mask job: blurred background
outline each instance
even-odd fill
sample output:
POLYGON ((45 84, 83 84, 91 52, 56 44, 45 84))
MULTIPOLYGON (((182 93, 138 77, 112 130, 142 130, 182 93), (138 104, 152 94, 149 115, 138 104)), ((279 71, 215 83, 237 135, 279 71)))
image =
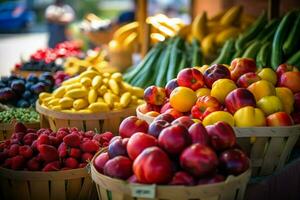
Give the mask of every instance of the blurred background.
MULTIPOLYGON (((110 40, 114 31, 123 24, 134 21, 135 17, 135 8, 137 0, 67 0, 63 1, 59 0, 0 0, 0 58, 1 62, 0 75, 8 74, 14 64, 27 57, 31 53, 40 48, 46 47, 57 42, 65 40, 81 40, 85 49, 93 48, 103 42, 104 43, 110 40), (61 12, 67 13, 69 18, 62 22, 57 22, 52 17, 61 12), (56 3, 68 6, 61 9, 53 9, 56 3), (101 31, 100 35, 92 34, 101 31), (46 14, 47 7, 49 12, 46 14)), ((249 0, 238 1, 236 0, 212 0, 208 1, 202 0, 148 0, 148 16, 152 16, 158 13, 162 13, 170 17, 176 17, 181 18, 184 23, 188 24, 191 20, 192 13, 200 13, 206 9, 208 16, 212 16, 234 5, 239 4, 246 6, 245 12, 254 16, 259 15, 263 9, 267 8, 268 0, 253 1, 249 0), (195 6, 190 6, 193 1, 195 6)), ((280 11, 282 13, 291 8, 300 6, 300 1, 290 0, 286 0, 281 4, 280 11)))
MULTIPOLYGON (((0 56, 1 64, 0 73, 1 75, 8 74, 13 65, 20 60, 20 57, 25 57, 39 48, 46 47, 49 38, 47 22, 45 15, 46 8, 55 3, 55 0, 0 0, 0 56)), ((134 20, 135 1, 131 0, 65 0, 64 3, 70 6, 74 11, 74 20, 67 24, 66 30, 66 34, 69 39, 80 39, 88 43, 84 45, 89 45, 86 37, 82 31, 84 25, 82 22, 89 12, 94 14, 101 19, 105 19, 109 26, 126 23, 126 22, 134 20)), ((184 0, 176 1, 176 5, 173 0, 150 0, 148 8, 150 16, 151 15, 162 12, 170 16, 178 16, 189 22, 189 0, 184 0)), ((103 28, 105 24, 94 23, 90 28, 93 29, 103 28)))

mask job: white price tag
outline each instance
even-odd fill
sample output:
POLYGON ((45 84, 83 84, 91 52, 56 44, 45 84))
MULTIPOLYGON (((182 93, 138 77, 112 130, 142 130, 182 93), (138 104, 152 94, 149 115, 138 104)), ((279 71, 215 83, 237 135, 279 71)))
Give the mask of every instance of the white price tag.
POLYGON ((155 198, 155 185, 149 185, 145 186, 139 185, 132 185, 131 187, 132 195, 133 197, 148 198, 155 198))

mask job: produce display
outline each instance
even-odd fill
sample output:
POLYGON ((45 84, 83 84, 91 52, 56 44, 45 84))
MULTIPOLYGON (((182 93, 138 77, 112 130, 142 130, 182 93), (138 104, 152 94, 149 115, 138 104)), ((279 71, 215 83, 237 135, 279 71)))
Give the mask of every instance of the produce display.
POLYGON ((104 73, 97 71, 93 68, 89 68, 78 76, 72 78, 62 83, 62 86, 59 87, 51 93, 44 92, 39 95, 39 102, 42 107, 58 111, 76 113, 85 113, 106 112, 112 110, 121 110, 128 107, 137 105, 143 102, 142 98, 143 96, 143 88, 134 87, 123 81, 122 74, 117 72, 112 74, 108 73, 104 73))
POLYGON ((45 72, 38 77, 33 74, 29 75, 26 79, 22 77, 11 75, 7 77, 2 75, 0 82, 0 102, 4 104, 10 105, 16 107, 26 108, 27 107, 34 106, 39 94, 43 92, 50 92, 54 89, 55 85, 61 83, 62 79, 69 78, 63 74, 58 74, 54 77, 51 73, 45 72))
POLYGON ((258 19, 254 22, 252 26, 248 29, 235 40, 228 40, 223 47, 219 56, 213 63, 230 64, 231 59, 239 57, 256 59, 256 63, 259 68, 268 67, 272 67, 275 71, 279 65, 283 63, 299 67, 300 65, 300 44, 298 36, 300 32, 300 11, 290 11, 284 15, 281 19, 274 19, 268 22, 267 17, 265 12, 262 13, 258 19))
POLYGON ((157 118, 148 126, 147 122, 132 116, 123 120, 119 128, 120 136, 115 136, 110 142, 108 146, 107 152, 103 152, 94 158, 93 164, 99 173, 115 178, 126 180, 131 183, 154 184, 184 185, 189 186, 193 185, 210 184, 225 181, 227 176, 232 175, 238 175, 249 169, 249 159, 244 152, 237 147, 235 134, 232 127, 228 124, 224 122, 218 122, 205 128, 201 123, 195 123, 188 117, 181 117, 177 119, 164 117, 157 118))
POLYGON ((21 123, 17 123, 15 126, 15 131, 9 140, 7 140, 0 144, 0 166, 14 170, 41 171, 45 172, 50 171, 67 170, 85 167, 90 160, 92 159, 94 154, 101 148, 107 146, 113 135, 112 133, 108 132, 101 134, 97 134, 92 131, 83 132, 79 131, 75 128, 60 128, 57 132, 53 132, 49 129, 43 128, 39 130, 28 129, 21 123))
MULTIPOLYGON (((175 36, 179 30, 185 26, 182 20, 177 18, 170 18, 162 14, 156 14, 158 15, 148 17, 146 20, 147 23, 151 25, 150 35, 151 43, 154 44, 158 42, 163 41, 167 38, 175 36)), ((120 51, 127 51, 132 52, 135 50, 138 39, 138 35, 139 23, 135 21, 136 22, 129 23, 120 27, 120 28, 116 30, 113 36, 113 40, 109 44, 109 51, 113 52, 120 51)))
POLYGON ((63 60, 60 60, 67 57, 74 56, 81 56, 82 52, 78 43, 74 42, 62 42, 64 43, 59 43, 54 49, 50 48, 40 49, 38 50, 30 56, 30 60, 28 62, 20 63, 16 64, 16 69, 19 69, 25 71, 41 71, 54 72, 63 70, 62 66, 63 60))
POLYGON ((193 66, 201 66, 203 63, 203 59, 199 43, 195 38, 191 44, 187 43, 180 37, 173 37, 163 42, 159 43, 151 49, 143 60, 136 66, 130 68, 125 72, 124 79, 129 83, 136 86, 145 88, 146 87, 152 85, 164 86, 168 80, 175 78, 177 73, 182 69, 186 67, 193 66))
POLYGON ((219 121, 223 121, 233 126, 242 127, 275 126, 290 126, 294 124, 299 124, 299 111, 300 73, 297 68, 286 64, 279 65, 276 72, 271 68, 258 69, 254 60, 246 58, 237 58, 232 61, 230 66, 219 64, 214 64, 210 66, 195 67, 181 70, 178 74, 176 79, 169 81, 164 88, 157 86, 151 86, 144 90, 144 98, 147 104, 140 107, 139 111, 149 116, 157 117, 160 113, 169 114, 176 118, 185 115, 190 116, 195 119, 202 121, 203 125, 207 126, 215 123, 219 121))
POLYGON ((88 67, 92 67, 98 70, 98 71, 107 72, 113 72, 117 71, 113 67, 108 65, 108 61, 106 61, 107 54, 106 51, 98 49, 94 49, 96 50, 91 50, 87 51, 86 56, 85 58, 81 59, 77 57, 68 57, 65 62, 64 65, 64 71, 68 74, 73 75, 77 75, 85 71, 88 67))
POLYGON ((211 59, 215 58, 218 53, 219 48, 223 46, 225 42, 231 38, 235 38, 247 29, 251 25, 254 20, 253 17, 243 13, 243 7, 240 5, 231 8, 224 12, 218 14, 212 18, 208 19, 206 11, 195 17, 191 25, 190 30, 189 38, 196 38, 201 43, 201 47, 206 61, 211 61, 211 59))
POLYGON ((31 109, 17 108, 12 108, 14 109, 9 109, 5 111, 0 112, 0 123, 11 123, 14 121, 25 123, 38 123, 39 121, 39 115, 35 110, 31 109))
POLYGON ((196 17, 190 26, 185 26, 179 30, 178 34, 166 40, 163 40, 152 48, 141 62, 137 66, 133 66, 126 71, 124 77, 126 81, 133 85, 144 88, 151 85, 164 86, 167 82, 176 77, 177 73, 184 68, 194 66, 200 66, 216 57, 219 48, 226 45, 226 54, 231 51, 227 44, 224 45, 225 41, 232 41, 248 27, 252 23, 253 19, 242 12, 242 6, 234 6, 224 13, 221 13, 208 20, 206 12, 196 17), (153 76, 149 76, 150 73, 153 76))

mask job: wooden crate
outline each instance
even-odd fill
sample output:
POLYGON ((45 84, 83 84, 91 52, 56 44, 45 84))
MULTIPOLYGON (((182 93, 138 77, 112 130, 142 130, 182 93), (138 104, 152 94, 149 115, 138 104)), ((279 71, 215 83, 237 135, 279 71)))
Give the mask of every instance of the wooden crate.
POLYGON ((263 176, 272 174, 274 172, 283 168, 291 153, 299 137, 300 131, 300 125, 295 125, 293 126, 269 127, 260 127, 238 128, 234 127, 237 138, 237 143, 246 151, 251 159, 252 163, 252 176, 263 176))
POLYGON ((141 112, 140 112, 139 108, 141 107, 139 105, 136 109, 136 114, 138 118, 144 120, 149 124, 151 124, 153 121, 155 117, 149 116, 146 115, 141 112))
POLYGON ((92 163, 91 168, 91 174, 92 178, 96 185, 98 196, 100 200, 152 200, 201 200, 242 200, 244 196, 245 190, 248 182, 251 175, 251 169, 238 176, 229 176, 225 182, 207 185, 189 186, 150 185, 138 184, 129 184, 128 182, 118 179, 111 178, 102 174, 98 173, 92 163))
POLYGON ((0 199, 3 200, 76 200, 97 199, 97 195, 95 186, 90 177, 86 169, 82 168, 78 169, 61 171, 53 172, 38 172, 22 171, 18 171, 2 168, 0 168, 0 199))
POLYGON ((111 111, 98 113, 86 114, 69 113, 50 110, 43 107, 39 105, 38 100, 36 104, 36 109, 40 116, 40 126, 44 128, 50 128, 55 131, 62 127, 77 127, 78 129, 86 131, 91 130, 95 130, 100 133, 106 131, 110 131, 117 134, 119 129, 119 126, 123 119, 127 117, 135 114, 136 107, 132 107, 124 109, 120 111, 111 111))
MULTIPOLYGON (((9 139, 12 134, 14 131, 14 127, 16 122, 11 122, 13 123, 0 123, 0 141, 4 140, 9 139)), ((34 123, 24 123, 24 125, 28 128, 39 129, 40 127, 40 123, 38 122, 34 123)))

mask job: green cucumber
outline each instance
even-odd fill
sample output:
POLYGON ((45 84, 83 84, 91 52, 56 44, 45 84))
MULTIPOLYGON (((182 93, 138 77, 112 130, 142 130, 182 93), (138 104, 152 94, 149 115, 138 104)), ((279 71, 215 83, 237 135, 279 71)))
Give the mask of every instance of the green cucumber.
POLYGON ((203 58, 202 53, 200 47, 199 41, 198 40, 194 38, 192 41, 192 58, 191 63, 192 67, 197 66, 202 66, 203 62, 203 58))
POLYGON ((267 16, 265 10, 254 23, 250 28, 245 31, 245 33, 239 36, 235 44, 236 51, 237 50, 241 50, 245 46, 247 42, 249 42, 255 38, 258 34, 264 27, 267 22, 267 16))
POLYGON ((171 52, 171 45, 169 45, 165 51, 166 51, 166 53, 163 60, 158 73, 157 76, 155 83, 156 86, 159 86, 164 87, 166 83, 166 77, 170 60, 171 52))
POLYGON ((135 86, 139 86, 140 87, 145 88, 151 85, 153 85, 155 84, 155 80, 160 66, 162 61, 165 54, 165 52, 162 48, 160 51, 160 53, 155 60, 148 71, 142 74, 140 74, 138 80, 137 79, 135 83, 134 81, 135 86), (150 74, 152 75, 149 75, 150 74))
POLYGON ((271 46, 272 48, 271 42, 267 42, 261 46, 261 48, 258 53, 256 59, 257 66, 260 68, 265 68, 265 67, 269 66, 270 62, 271 54, 271 50, 270 52, 271 46))
POLYGON ((167 81, 173 79, 176 75, 176 68, 177 68, 180 61, 179 59, 180 49, 183 43, 183 39, 181 37, 177 37, 179 38, 176 38, 172 47, 171 52, 169 67, 168 67, 169 69, 167 73, 167 81))
POLYGON ((300 50, 298 51, 291 56, 287 61, 286 63, 290 65, 296 66, 298 69, 299 71, 300 69, 300 50))
POLYGON ((270 21, 269 21, 265 28, 261 31, 255 39, 260 41, 265 40, 265 36, 266 37, 271 33, 273 32, 274 34, 280 22, 280 19, 274 19, 270 21))
POLYGON ((181 53, 181 57, 179 65, 176 70, 176 74, 177 74, 183 69, 188 67, 187 64, 187 55, 183 53, 181 53))
POLYGON ((300 15, 299 13, 294 24, 293 25, 291 30, 288 36, 283 45, 283 51, 285 56, 291 55, 299 46, 300 40, 300 15))
POLYGON ((228 64, 230 63, 235 50, 234 47, 235 42, 234 39, 230 38, 232 39, 227 40, 221 50, 219 57, 215 59, 212 63, 213 64, 228 64))
POLYGON ((255 59, 258 52, 261 46, 261 43, 259 41, 255 40, 246 50, 246 51, 243 53, 242 58, 250 58, 255 59))
POLYGON ((290 11, 284 16, 279 25, 275 33, 272 45, 271 64, 272 67, 275 71, 279 65, 283 63, 284 59, 283 48, 283 46, 285 39, 287 36, 290 29, 291 24, 293 21, 295 13, 295 11, 290 11))
POLYGON ((145 67, 150 60, 155 54, 158 51, 164 46, 164 43, 159 43, 150 50, 142 60, 139 64, 133 67, 131 67, 130 71, 126 72, 125 72, 123 77, 125 81, 130 82, 131 82, 132 79, 138 75, 140 71, 145 67))
POLYGON ((129 81, 127 82, 133 85, 137 86, 141 85, 141 81, 145 81, 146 82, 149 77, 149 74, 153 65, 156 61, 158 58, 160 54, 162 49, 161 48, 157 50, 156 50, 154 54, 150 58, 148 61, 138 73, 138 74, 129 81))

